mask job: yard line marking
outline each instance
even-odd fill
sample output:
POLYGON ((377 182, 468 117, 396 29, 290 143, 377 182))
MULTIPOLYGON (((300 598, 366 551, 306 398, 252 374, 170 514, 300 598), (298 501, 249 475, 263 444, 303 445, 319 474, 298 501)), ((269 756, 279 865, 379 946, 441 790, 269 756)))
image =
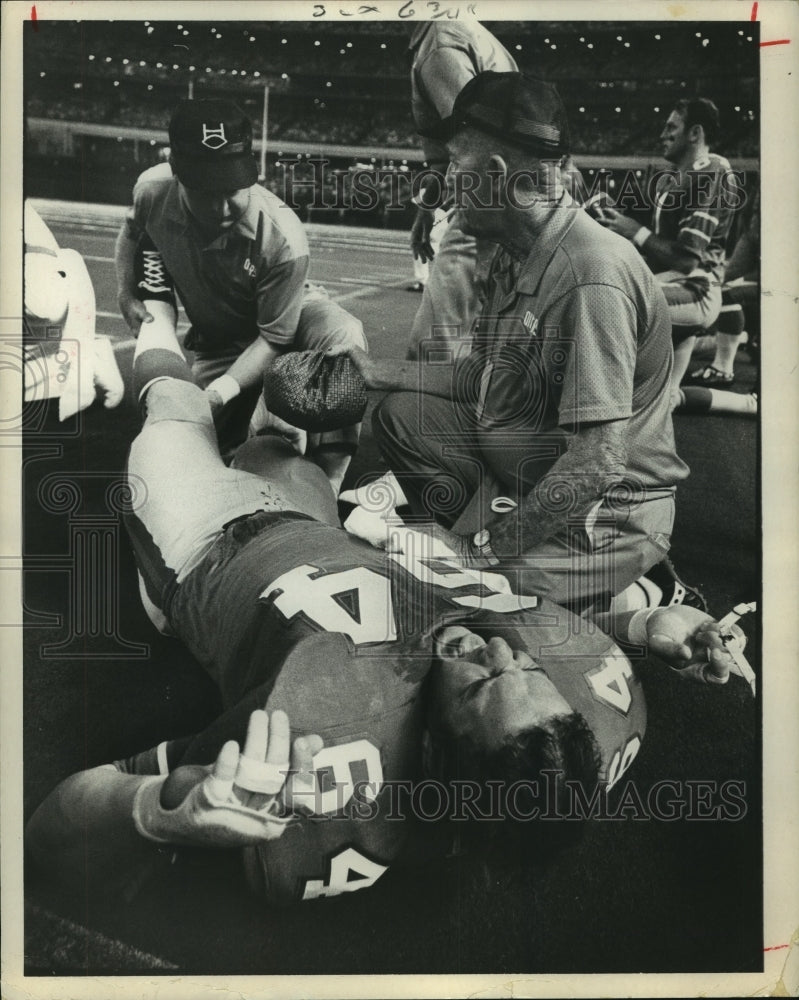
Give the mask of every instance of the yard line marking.
POLYGON ((341 295, 335 295, 331 296, 335 302, 339 303, 352 301, 358 299, 367 297, 377 292, 383 291, 387 288, 402 288, 403 284, 394 283, 389 285, 371 285, 348 292, 341 295))

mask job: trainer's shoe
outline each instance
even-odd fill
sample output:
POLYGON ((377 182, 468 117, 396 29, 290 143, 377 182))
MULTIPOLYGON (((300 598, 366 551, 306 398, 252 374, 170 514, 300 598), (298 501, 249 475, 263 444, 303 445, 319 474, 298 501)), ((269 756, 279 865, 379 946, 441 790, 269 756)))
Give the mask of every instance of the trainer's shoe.
POLYGON ((709 614, 707 603, 701 591, 683 582, 679 577, 671 561, 667 556, 663 560, 648 570, 644 576, 651 583, 658 587, 661 593, 658 606, 687 605, 709 614))

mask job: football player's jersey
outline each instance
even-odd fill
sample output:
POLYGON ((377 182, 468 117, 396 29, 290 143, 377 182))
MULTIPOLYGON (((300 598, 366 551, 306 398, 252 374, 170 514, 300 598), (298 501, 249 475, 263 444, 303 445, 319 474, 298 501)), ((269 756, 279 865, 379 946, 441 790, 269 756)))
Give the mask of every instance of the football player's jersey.
POLYGON ((458 621, 527 648, 574 707, 586 717, 602 752, 602 776, 613 783, 633 761, 645 729, 645 709, 641 690, 628 661, 607 636, 548 600, 514 595, 503 577, 464 571, 446 560, 424 558, 422 554, 388 556, 341 530, 298 517, 261 514, 234 525, 179 587, 170 607, 171 623, 222 686, 229 710, 221 725, 212 725, 213 738, 165 745, 117 766, 139 773, 165 772, 180 763, 209 763, 227 738, 242 741, 251 708, 285 709, 294 735, 318 733, 326 744, 313 759, 317 783, 313 816, 299 817, 280 838, 244 852, 249 881, 276 903, 316 898, 371 886, 403 852, 410 832, 409 813, 398 801, 401 785, 421 778, 421 745, 424 722, 421 689, 432 663, 432 635, 443 623, 458 621))
POLYGON ((719 283, 723 283, 726 246, 735 210, 742 202, 742 193, 735 174, 724 157, 712 153, 696 161, 680 180, 675 171, 666 171, 659 177, 656 188, 653 228, 656 234, 677 242, 697 258, 697 271, 704 271, 719 283))

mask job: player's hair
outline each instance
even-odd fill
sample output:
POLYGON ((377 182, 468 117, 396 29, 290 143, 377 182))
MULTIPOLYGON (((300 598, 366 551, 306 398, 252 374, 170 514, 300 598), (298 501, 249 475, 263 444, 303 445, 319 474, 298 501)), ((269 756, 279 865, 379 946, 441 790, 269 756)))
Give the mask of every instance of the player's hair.
POLYGON ((720 128, 720 117, 718 107, 711 99, 701 98, 684 98, 677 101, 672 109, 682 117, 686 129, 690 128, 695 125, 700 125, 703 129, 706 143, 709 145, 715 142, 719 134, 720 128))
POLYGON ((469 824, 468 836, 473 840, 492 843, 501 837, 505 854, 527 854, 534 842, 537 856, 550 855, 574 843, 583 833, 585 816, 574 805, 576 787, 583 802, 590 802, 599 788, 600 753, 592 731, 580 712, 552 717, 545 726, 534 726, 513 734, 498 748, 487 752, 468 735, 452 738, 439 731, 434 737, 441 776, 444 780, 476 781, 484 789, 475 804, 479 814, 489 815, 498 802, 490 786, 501 791, 502 814, 484 823, 476 820, 469 824), (513 809, 505 793, 513 788, 513 809))

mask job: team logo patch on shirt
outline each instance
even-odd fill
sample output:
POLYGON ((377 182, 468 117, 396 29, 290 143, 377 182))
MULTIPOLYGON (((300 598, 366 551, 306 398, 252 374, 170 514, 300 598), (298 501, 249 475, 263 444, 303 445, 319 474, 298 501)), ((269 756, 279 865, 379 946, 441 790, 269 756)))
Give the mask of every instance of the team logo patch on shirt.
POLYGON ((202 124, 203 132, 202 144, 211 149, 218 149, 227 144, 228 141, 225 135, 224 123, 219 123, 218 128, 213 128, 204 123, 202 124))
POLYGON ((529 310, 525 312, 523 319, 523 325, 531 334, 536 335, 538 324, 538 320, 529 310))

